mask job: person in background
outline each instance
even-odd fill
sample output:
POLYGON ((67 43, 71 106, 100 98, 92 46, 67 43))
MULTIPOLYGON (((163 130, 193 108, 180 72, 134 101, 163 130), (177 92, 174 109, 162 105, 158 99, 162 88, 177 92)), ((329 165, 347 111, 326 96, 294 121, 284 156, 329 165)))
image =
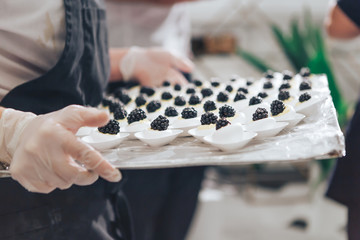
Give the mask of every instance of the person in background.
MULTIPOLYGON (((327 192, 327 196, 348 207, 348 222, 347 226, 348 238, 350 240, 356 240, 360 239, 360 183, 360 146, 360 101, 358 101, 354 114, 348 126, 345 139, 346 149, 346 156, 338 159, 336 167, 334 172, 327 192)), ((340 39, 350 39, 360 35, 360 0, 339 0, 336 4, 332 6, 326 23, 326 27, 328 34, 332 37, 340 39)))
MULTIPOLYGON (((139 240, 183 240, 186 236, 198 202, 198 194, 200 190, 204 172, 204 167, 187 167, 185 168, 151 169, 141 170, 130 170, 122 171, 126 179, 124 186, 124 193, 128 200, 134 228, 134 239, 139 240)), ((190 40, 191 36, 190 21, 186 13, 185 5, 179 4, 173 6, 173 2, 185 2, 183 1, 162 1, 162 5, 157 1, 145 1, 141 4, 125 1, 121 3, 115 0, 108 0, 107 5, 109 17, 109 37, 111 46, 126 47, 135 44, 142 47, 156 46, 180 56, 186 57, 190 51, 190 40)))
MULTIPOLYGON (((180 56, 187 57, 191 54, 191 48, 190 44, 191 36, 191 24, 190 17, 187 12, 188 4, 160 4, 150 0, 142 2, 136 1, 130 1, 106 0, 107 7, 109 36, 109 43, 111 47, 119 47, 126 48, 134 46, 148 47, 152 47, 156 46, 176 54, 180 56)), ((167 1, 171 3, 176 1, 167 1)))
POLYGON ((144 84, 157 85, 167 78, 175 82, 183 81, 180 74, 173 73, 175 69, 187 72, 191 71, 192 67, 188 60, 160 50, 139 48, 134 51, 127 49, 108 49, 104 2, 97 0, 78 1, 64 0, 52 0, 20 1, 2 0, 0 6, 0 159, 8 164, 12 178, 0 178, 1 195, 0 200, 0 239, 132 239, 131 226, 126 200, 122 193, 121 176, 120 172, 112 166, 95 150, 77 139, 75 135, 77 129, 83 126, 100 126, 106 124, 109 118, 107 114, 92 108, 79 106, 97 106, 101 101, 108 80, 117 81, 127 78, 136 77, 144 84), (147 74, 158 68, 161 70, 161 77, 147 74), (119 65, 124 66, 124 72, 119 69, 119 65), (145 65, 144 59, 153 64, 145 65))

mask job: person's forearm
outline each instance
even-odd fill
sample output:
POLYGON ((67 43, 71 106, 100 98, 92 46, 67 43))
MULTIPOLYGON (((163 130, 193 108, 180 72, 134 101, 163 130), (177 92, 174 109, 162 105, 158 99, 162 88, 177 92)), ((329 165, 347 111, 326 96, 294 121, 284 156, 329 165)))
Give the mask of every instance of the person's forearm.
POLYGON ((110 60, 110 69, 111 67, 110 73, 110 75, 109 82, 118 81, 122 79, 122 75, 120 71, 119 64, 128 51, 128 49, 126 48, 110 48, 109 52, 110 60))
POLYGON ((2 114, 5 109, 6 108, 0 107, 0 119, 2 115, 2 114))
POLYGON ((328 17, 325 22, 325 26, 328 34, 332 37, 342 39, 347 39, 355 37, 359 35, 360 34, 360 30, 358 26, 342 11, 338 5, 334 5, 331 9, 329 13, 328 17))

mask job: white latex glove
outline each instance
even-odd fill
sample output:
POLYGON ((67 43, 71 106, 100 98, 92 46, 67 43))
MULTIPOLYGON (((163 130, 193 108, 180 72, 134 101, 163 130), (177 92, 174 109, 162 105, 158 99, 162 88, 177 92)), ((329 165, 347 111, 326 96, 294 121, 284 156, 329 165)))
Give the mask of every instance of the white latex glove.
POLYGON ((95 182, 99 176, 109 181, 115 182, 121 180, 121 174, 95 150, 78 139, 75 134, 81 126, 98 126, 105 125, 109 118, 107 113, 91 108, 87 108, 73 105, 49 114, 37 116, 31 113, 26 113, 9 109, 3 111, 0 121, 0 145, 1 157, 10 164, 10 171, 12 178, 18 181, 23 187, 32 192, 48 193, 57 188, 62 189, 68 189, 72 184, 81 185, 89 185, 95 182), (77 163, 78 161, 82 166, 77 163))
POLYGON ((184 84, 188 83, 180 71, 186 72, 188 73, 192 71, 193 67, 193 63, 189 59, 176 56, 168 51, 161 48, 146 48, 132 47, 123 58, 119 65, 123 78, 126 81, 132 78, 136 78, 140 83, 141 85, 148 86, 160 86, 164 81, 168 81, 172 83, 184 84))

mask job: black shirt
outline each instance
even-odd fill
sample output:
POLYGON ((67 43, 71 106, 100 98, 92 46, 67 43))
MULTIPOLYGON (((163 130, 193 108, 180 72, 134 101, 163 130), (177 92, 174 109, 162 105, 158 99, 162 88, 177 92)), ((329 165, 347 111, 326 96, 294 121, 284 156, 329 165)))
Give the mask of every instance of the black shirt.
POLYGON ((360 0, 338 0, 338 3, 337 3, 340 8, 360 29, 360 0))

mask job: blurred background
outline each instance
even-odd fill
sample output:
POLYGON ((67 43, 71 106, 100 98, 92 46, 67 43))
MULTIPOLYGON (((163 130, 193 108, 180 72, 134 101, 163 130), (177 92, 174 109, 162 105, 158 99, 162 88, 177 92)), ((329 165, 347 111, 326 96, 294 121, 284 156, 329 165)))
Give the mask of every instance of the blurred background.
MULTIPOLYGON (((313 72, 327 73, 334 103, 338 111, 340 125, 344 128, 358 94, 360 69, 360 39, 348 41, 333 40, 327 37, 323 25, 330 2, 326 0, 202 0, 183 3, 172 6, 145 4, 140 5, 128 3, 119 4, 108 1, 110 45, 118 47, 135 45, 142 46, 162 46, 183 55, 191 56, 197 68, 191 77, 202 80, 210 80, 213 76, 225 80, 235 74, 245 77, 260 78, 266 69, 281 71, 288 69, 296 73, 302 66, 309 65, 313 72), (132 21, 127 20, 132 17, 132 21)), ((188 239, 227 240, 289 239, 340 240, 345 239, 346 219, 346 209, 323 196, 335 161, 327 160, 290 164, 266 164, 246 166, 220 167, 208 167, 199 199, 199 206, 188 239)))

